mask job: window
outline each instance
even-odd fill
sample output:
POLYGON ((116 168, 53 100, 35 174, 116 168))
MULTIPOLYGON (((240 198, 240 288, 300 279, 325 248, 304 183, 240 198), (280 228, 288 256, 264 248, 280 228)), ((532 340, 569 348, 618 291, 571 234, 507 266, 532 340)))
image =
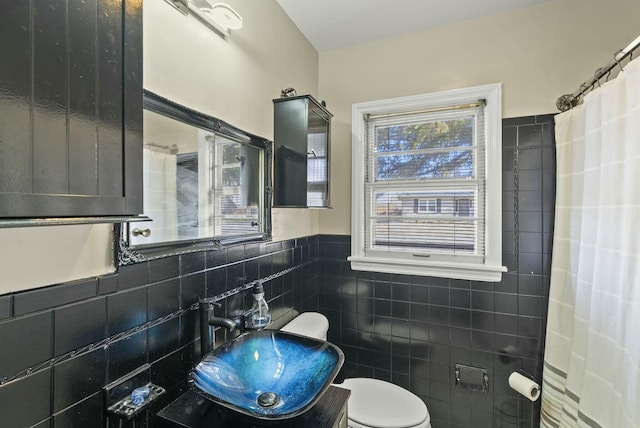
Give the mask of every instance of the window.
POLYGON ((471 200, 469 199, 458 199, 456 200, 455 201, 455 215, 460 216, 468 216, 472 215, 471 208, 471 200))
POLYGON ((327 140, 327 124, 326 120, 320 121, 316 119, 317 115, 312 111, 310 115, 307 141, 307 205, 311 207, 323 207, 328 206, 328 171, 327 154, 328 149, 327 140))
POLYGON ((219 135, 203 139, 206 143, 203 150, 207 151, 211 165, 203 181, 207 186, 208 199, 214 202, 213 210, 209 209, 200 213, 215 234, 224 236, 237 235, 249 232, 256 229, 259 224, 259 195, 258 191, 260 176, 260 151, 256 148, 219 135))
POLYGON ((435 213, 440 213, 442 204, 441 199, 414 199, 414 207, 416 213, 428 213, 426 212, 435 213))
POLYGON ((499 281, 505 268, 501 266, 501 90, 498 84, 353 105, 353 194, 352 255, 349 259, 353 269, 360 270, 435 276, 488 281, 499 281))

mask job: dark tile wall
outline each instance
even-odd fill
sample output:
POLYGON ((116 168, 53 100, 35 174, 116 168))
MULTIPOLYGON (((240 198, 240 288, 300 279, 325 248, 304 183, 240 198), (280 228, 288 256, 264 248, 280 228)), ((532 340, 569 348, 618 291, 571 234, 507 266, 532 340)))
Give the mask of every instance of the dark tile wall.
POLYGON ((509 268, 498 284, 436 278, 351 271, 346 258, 350 253, 350 236, 320 236, 320 267, 321 277, 320 308, 330 319, 329 340, 337 344, 346 354, 346 362, 340 377, 367 376, 387 380, 410 389, 427 403, 434 427, 479 428, 506 427, 534 428, 539 426, 540 402, 532 403, 509 388, 507 379, 512 370, 523 369, 541 383, 541 376, 549 281, 555 192, 555 154, 552 115, 503 120, 503 264, 509 268), (489 377, 489 393, 472 392, 455 387, 455 363, 487 368, 489 377))
MULTIPOLYGON (((546 317, 553 225, 555 160, 552 115, 503 120, 503 262, 509 270, 498 284, 352 271, 346 259, 350 252, 350 237, 325 235, 267 244, 248 244, 215 251, 188 254, 122 267, 118 273, 0 297, 0 412, 3 426, 48 428, 101 427, 106 425, 103 387, 146 365, 142 375, 170 392, 149 411, 124 426, 154 427, 153 414, 185 389, 186 375, 200 356, 197 312, 193 310, 133 332, 136 327, 192 305, 202 296, 215 297, 243 284, 295 266, 300 268, 265 284, 266 295, 272 310, 275 329, 287 323, 297 312, 319 310, 330 318, 329 339, 342 348, 347 358, 340 377, 370 376, 392 381, 413 391, 426 401, 435 427, 514 427, 533 428, 539 426, 539 403, 532 403, 509 390, 506 379, 512 370, 523 369, 540 381, 546 317), (490 375, 490 392, 486 394, 455 388, 453 369, 455 362, 486 368, 490 375), (131 332, 126 337, 76 356, 69 353, 123 332, 131 332), (18 373, 21 379, 6 382, 18 373)), ((228 314, 251 305, 249 291, 227 297, 218 313, 228 314)), ((120 426, 112 419, 109 426, 120 426)))
MULTIPOLYGON (((151 427, 155 425, 153 414, 185 389, 187 373, 200 358, 198 315, 194 310, 138 330, 133 330, 149 321, 157 320, 190 306, 200 298, 216 296, 251 281, 294 267, 298 269, 264 284, 275 327, 281 327, 300 311, 318 310, 319 273, 318 236, 274 243, 241 245, 222 250, 187 254, 123 267, 115 274, 18 293, 0 296, 0 425, 15 428, 29 427, 66 428, 83 427, 151 427), (167 389, 169 393, 148 412, 120 426, 117 420, 106 420, 103 387, 149 364, 141 376, 167 389), (122 333, 129 332, 126 337, 77 355, 68 354, 122 333), (21 374, 18 380, 6 381, 17 374, 21 374)), ((225 298, 216 313, 222 315, 251 307, 250 289, 225 298)))

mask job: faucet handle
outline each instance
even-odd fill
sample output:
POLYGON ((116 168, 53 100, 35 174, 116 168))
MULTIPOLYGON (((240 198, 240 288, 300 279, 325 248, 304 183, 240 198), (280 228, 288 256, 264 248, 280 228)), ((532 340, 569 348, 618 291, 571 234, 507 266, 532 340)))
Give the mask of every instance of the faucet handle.
POLYGON ((207 309, 213 309, 213 307, 220 308, 222 307, 222 304, 217 301, 214 301, 213 298, 200 298, 198 302, 200 306, 208 305, 207 309))

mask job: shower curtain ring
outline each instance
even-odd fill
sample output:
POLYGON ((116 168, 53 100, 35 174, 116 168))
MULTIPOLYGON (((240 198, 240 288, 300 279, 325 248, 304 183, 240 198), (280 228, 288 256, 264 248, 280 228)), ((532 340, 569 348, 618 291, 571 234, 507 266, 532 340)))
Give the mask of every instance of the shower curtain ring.
POLYGON ((594 83, 594 87, 596 82, 597 83, 599 88, 601 87, 600 80, 604 73, 603 72, 603 68, 598 68, 594 73, 596 80, 594 83))
POLYGON ((580 90, 581 95, 585 95, 589 87, 587 83, 588 82, 583 82, 580 86, 579 90, 580 90))
POLYGON ((614 55, 614 60, 620 69, 621 72, 625 71, 624 70, 617 56, 623 52, 622 50, 618 50, 614 55))
POLYGON ((611 70, 610 68, 606 76, 606 82, 608 82, 611 74, 611 70))

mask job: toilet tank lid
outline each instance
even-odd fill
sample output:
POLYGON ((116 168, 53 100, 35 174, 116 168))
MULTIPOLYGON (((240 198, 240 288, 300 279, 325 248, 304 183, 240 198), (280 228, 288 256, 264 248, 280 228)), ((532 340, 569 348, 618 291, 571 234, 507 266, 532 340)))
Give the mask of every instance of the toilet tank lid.
POLYGON ((426 406, 419 397, 407 390, 392 383, 370 378, 353 378, 344 380, 342 386, 351 390, 351 395, 348 402, 348 418, 362 425, 379 428, 401 428, 418 426, 431 419, 426 406))
POLYGON ((326 340, 327 333, 329 326, 328 319, 322 314, 315 312, 303 312, 283 327, 280 329, 283 331, 297 334, 311 337, 322 340, 326 340))

